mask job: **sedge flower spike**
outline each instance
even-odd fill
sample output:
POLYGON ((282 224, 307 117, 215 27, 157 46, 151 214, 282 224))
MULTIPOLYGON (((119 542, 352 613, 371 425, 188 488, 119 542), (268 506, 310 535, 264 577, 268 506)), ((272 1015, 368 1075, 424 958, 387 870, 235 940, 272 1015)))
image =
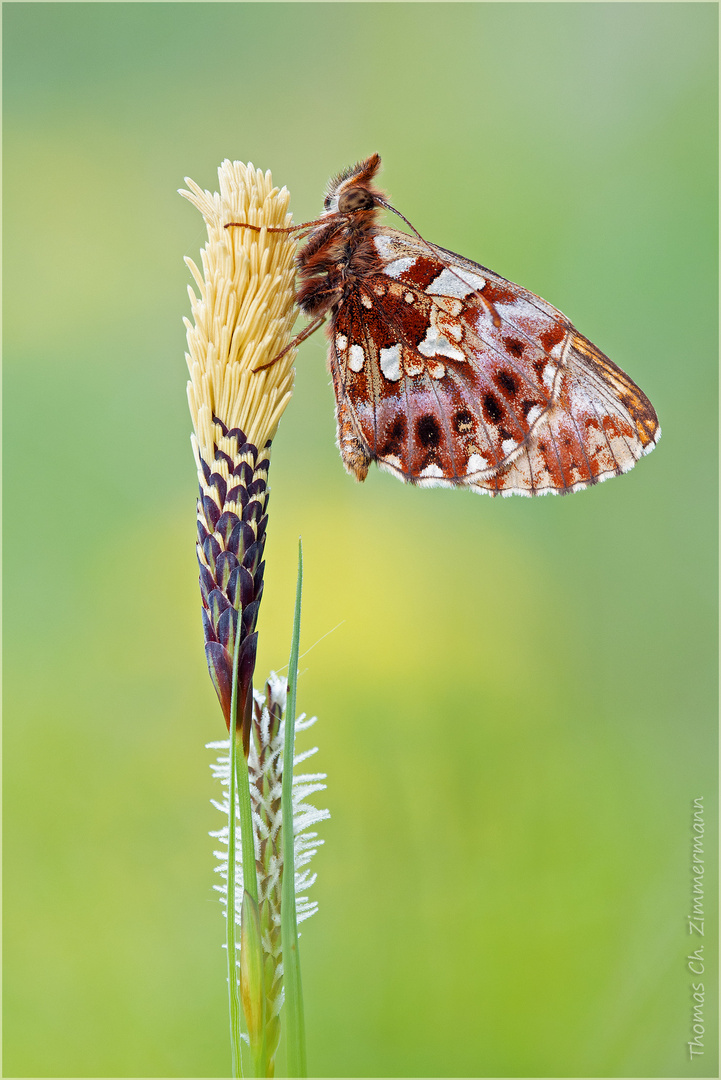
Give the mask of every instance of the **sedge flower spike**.
MULTIPOLYGON (((272 672, 266 683, 264 695, 255 691, 248 762, 258 883, 258 907, 262 948, 264 992, 267 1009, 266 1033, 268 1057, 272 1064, 280 1034, 279 1015, 284 999, 281 936, 281 891, 283 868, 283 854, 281 832, 281 802, 286 696, 286 681, 272 672)), ((330 817, 328 809, 318 810, 307 801, 311 795, 326 788, 324 773, 294 775, 292 791, 294 851, 294 880, 298 923, 316 913, 318 902, 308 899, 307 892, 317 879, 307 866, 323 841, 314 830, 315 825, 330 817)), ((229 814, 229 741, 208 743, 208 748, 221 752, 211 767, 214 777, 220 780, 223 790, 223 802, 211 800, 227 819, 229 814)), ((227 825, 209 834, 220 841, 224 848, 213 853, 220 862, 216 868, 224 884, 214 886, 220 894, 227 919, 228 840, 229 830, 227 825)), ((236 897, 235 920, 240 927, 244 892, 242 858, 237 847, 235 882, 236 897)), ((307 719, 303 713, 295 722, 295 732, 306 730, 316 722, 316 717, 307 719)), ((317 747, 294 755, 294 769, 317 752, 317 747)), ((242 937, 236 948, 243 948, 242 937)))
POLYGON ((229 729, 234 648, 239 634, 238 715, 242 723, 244 750, 248 754, 252 705, 252 681, 257 645, 256 620, 263 587, 263 561, 269 492, 267 484, 271 443, 292 392, 295 350, 290 348, 277 362, 269 364, 289 344, 294 317, 295 242, 289 233, 268 233, 262 226, 277 228, 291 225, 288 190, 273 188, 271 174, 227 159, 218 169, 220 193, 205 192, 191 179, 180 193, 202 212, 209 236, 201 255, 202 274, 192 260, 185 258, 200 295, 189 289, 193 322, 187 319, 188 398, 194 429, 192 440, 200 490, 197 513, 199 569, 206 656, 209 671, 229 729), (243 222, 261 229, 225 228, 228 222, 243 222))

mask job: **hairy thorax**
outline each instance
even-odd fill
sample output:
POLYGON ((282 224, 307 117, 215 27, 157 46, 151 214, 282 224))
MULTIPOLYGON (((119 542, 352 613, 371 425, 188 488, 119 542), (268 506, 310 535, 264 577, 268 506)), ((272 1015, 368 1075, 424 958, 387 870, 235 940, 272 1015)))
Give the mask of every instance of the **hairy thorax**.
POLYGON ((363 210, 350 215, 346 222, 322 226, 312 234, 298 256, 299 278, 297 301, 303 313, 309 316, 317 316, 337 309, 365 277, 381 271, 381 263, 373 241, 377 210, 363 210))

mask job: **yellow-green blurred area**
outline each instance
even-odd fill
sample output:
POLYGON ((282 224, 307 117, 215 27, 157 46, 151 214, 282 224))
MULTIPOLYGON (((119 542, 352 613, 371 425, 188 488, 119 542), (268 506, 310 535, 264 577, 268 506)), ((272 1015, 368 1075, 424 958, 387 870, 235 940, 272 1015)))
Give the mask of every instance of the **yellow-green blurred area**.
POLYGON ((275 441, 257 679, 288 661, 298 535, 306 557, 302 674, 298 707, 320 718, 301 745, 321 747, 312 767, 328 772, 326 843, 315 859, 320 913, 303 927, 301 943, 310 1069, 312 1076, 660 1077, 715 1076, 715 870, 717 6, 710 4, 75 4, 11 3, 4 6, 5 204, 5 1075, 19 1077, 222 1077, 230 1072, 223 927, 208 830, 221 827, 204 744, 225 734, 203 653, 194 547, 196 486, 185 392, 186 254, 197 260, 205 233, 199 214, 175 193, 186 174, 212 190, 223 157, 253 161, 289 187, 297 222, 318 214, 328 176, 378 150, 392 201, 427 239, 477 260, 549 299, 641 385, 657 407, 665 436, 631 474, 567 498, 493 500, 460 491, 410 489, 374 469, 361 487, 345 474, 338 455, 322 332, 300 349, 295 394, 275 441), (693 798, 706 808, 706 937, 689 935, 693 798), (705 1055, 689 1061, 693 982, 705 982, 705 1055), (709 962, 700 981, 685 958, 701 946, 709 962))

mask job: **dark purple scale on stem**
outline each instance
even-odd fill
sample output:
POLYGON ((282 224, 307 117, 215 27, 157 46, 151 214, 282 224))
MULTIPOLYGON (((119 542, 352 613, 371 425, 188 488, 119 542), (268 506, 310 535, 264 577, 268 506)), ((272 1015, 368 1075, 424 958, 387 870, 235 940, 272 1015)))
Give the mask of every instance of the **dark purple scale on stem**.
POLYGON ((239 634, 238 673, 238 720, 242 730, 244 749, 248 753, 252 704, 252 680, 257 648, 256 622, 262 594, 268 495, 267 482, 268 461, 265 455, 258 461, 258 451, 240 429, 229 429, 215 416, 214 421, 226 439, 235 440, 237 451, 214 448, 215 462, 225 462, 230 481, 201 461, 205 484, 198 505, 198 554, 203 623, 208 669, 230 731, 233 653, 239 634))

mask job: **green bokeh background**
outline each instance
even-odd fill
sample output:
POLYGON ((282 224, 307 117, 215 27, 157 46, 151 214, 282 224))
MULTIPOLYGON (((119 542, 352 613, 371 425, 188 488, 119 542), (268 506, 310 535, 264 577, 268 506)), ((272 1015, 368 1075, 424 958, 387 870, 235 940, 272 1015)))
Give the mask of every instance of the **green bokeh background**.
MULTIPOLYGON (((691 800, 703 795, 709 827, 715 820, 717 6, 710 4, 8 4, 4 8, 6 362, 5 366, 5 1076, 228 1076, 224 933, 207 830, 219 827, 205 744, 225 731, 203 659, 194 549, 195 486, 186 402, 182 316, 187 313, 185 253, 196 258, 204 236, 200 215, 175 193, 186 174, 212 189, 223 157, 251 160, 290 188, 297 221, 317 214, 328 175, 377 149, 393 201, 428 239, 474 258, 545 296, 638 381, 657 406, 665 436, 630 475, 569 498, 492 500, 457 491, 407 489, 375 469, 362 487, 345 475, 338 456, 322 334, 301 348, 294 398, 276 438, 258 676, 287 662, 298 534, 307 552, 303 647, 300 708, 319 715, 317 767, 328 771, 326 844, 317 857, 319 914, 302 931, 310 1073, 320 1076, 679 1077, 716 1075, 714 961, 706 969, 706 1055, 690 1064, 691 1002, 690 945, 715 956, 715 936, 689 937, 691 800)), ((708 912, 717 899, 709 861, 708 912)))

